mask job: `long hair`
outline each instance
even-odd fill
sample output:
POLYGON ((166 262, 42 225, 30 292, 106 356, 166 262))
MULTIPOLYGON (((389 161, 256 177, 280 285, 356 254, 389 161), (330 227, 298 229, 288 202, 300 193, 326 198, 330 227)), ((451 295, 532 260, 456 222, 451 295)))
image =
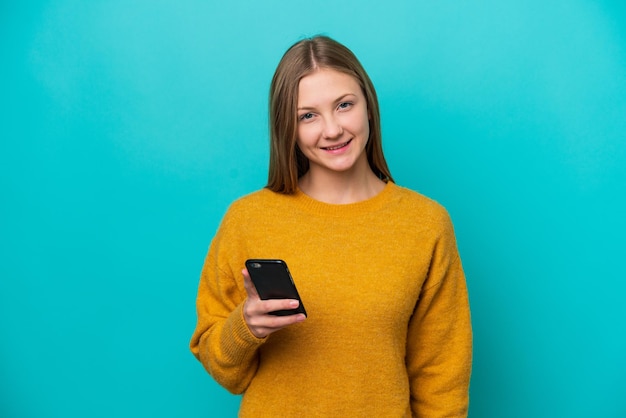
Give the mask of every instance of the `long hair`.
POLYGON ((297 190, 299 178, 309 170, 309 162, 297 145, 297 115, 298 89, 300 80, 318 69, 325 68, 342 72, 354 77, 359 84, 366 99, 370 118, 369 122, 370 134, 366 148, 367 159, 371 169, 378 177, 387 181, 393 181, 382 151, 382 138, 378 100, 373 84, 366 72, 356 57, 347 47, 328 37, 320 35, 302 40, 291 46, 282 57, 275 72, 271 84, 269 102, 270 158, 267 188, 279 193, 292 194, 297 190))

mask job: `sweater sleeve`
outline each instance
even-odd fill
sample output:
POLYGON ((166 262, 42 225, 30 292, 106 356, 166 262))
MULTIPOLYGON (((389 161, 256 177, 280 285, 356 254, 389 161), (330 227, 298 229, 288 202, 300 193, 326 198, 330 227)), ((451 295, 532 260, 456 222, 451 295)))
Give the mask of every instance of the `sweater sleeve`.
POLYGON ((451 221, 446 213, 442 223, 443 227, 441 233, 436 239, 432 253, 429 271, 409 325, 407 343, 407 369, 410 379, 412 416, 423 417, 466 417, 468 412, 469 394, 472 354, 472 335, 468 297, 465 279, 457 248, 451 221))
POLYGON ((239 261, 242 249, 237 247, 237 237, 229 234, 223 222, 211 245, 202 270, 196 302, 197 314, 197 324, 190 343, 191 351, 215 380, 229 391, 236 394, 243 393, 256 373, 258 362, 258 349, 265 341, 254 336, 246 325, 243 315, 243 305, 246 295, 243 285, 243 277, 240 272, 244 265, 243 260, 239 261))

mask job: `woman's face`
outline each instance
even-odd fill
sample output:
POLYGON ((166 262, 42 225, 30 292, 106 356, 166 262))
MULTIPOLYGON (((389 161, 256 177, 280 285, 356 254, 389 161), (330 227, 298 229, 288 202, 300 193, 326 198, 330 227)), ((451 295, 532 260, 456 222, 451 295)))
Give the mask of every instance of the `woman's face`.
POLYGON ((365 149, 369 136, 369 119, 366 99, 356 79, 349 75, 335 70, 322 68, 303 78, 299 84, 297 110, 298 125, 297 130, 297 144, 302 152, 309 159, 309 176, 321 172, 347 172, 367 163, 365 149))

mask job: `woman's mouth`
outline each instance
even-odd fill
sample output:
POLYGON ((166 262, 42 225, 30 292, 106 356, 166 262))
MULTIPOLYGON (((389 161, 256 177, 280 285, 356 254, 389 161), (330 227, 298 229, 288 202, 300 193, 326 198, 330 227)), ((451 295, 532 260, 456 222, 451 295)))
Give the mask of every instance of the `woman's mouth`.
POLYGON ((321 147, 322 150, 329 151, 335 151, 340 150, 346 147, 352 140, 352 139, 346 142, 329 147, 321 147))

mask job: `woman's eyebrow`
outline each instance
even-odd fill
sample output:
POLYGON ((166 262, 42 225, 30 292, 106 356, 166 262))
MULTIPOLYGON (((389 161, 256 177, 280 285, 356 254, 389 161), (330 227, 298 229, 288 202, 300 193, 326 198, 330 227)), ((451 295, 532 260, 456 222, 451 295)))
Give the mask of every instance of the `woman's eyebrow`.
MULTIPOLYGON (((333 101, 333 103, 337 103, 340 102, 349 96, 356 96, 356 94, 352 93, 345 93, 333 101)), ((304 106, 300 107, 297 107, 297 110, 310 110, 315 109, 315 106, 304 106)))
POLYGON ((346 93, 335 100, 335 103, 339 102, 343 100, 349 96, 356 96, 356 94, 352 93, 346 93))

